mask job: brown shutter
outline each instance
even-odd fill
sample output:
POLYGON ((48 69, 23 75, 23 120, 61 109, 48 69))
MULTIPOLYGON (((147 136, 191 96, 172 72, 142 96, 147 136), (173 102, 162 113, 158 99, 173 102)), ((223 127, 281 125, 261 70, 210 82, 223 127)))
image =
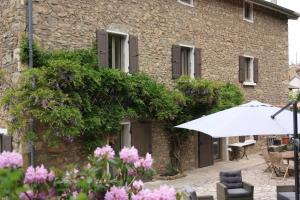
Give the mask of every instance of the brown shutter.
POLYGON ((145 153, 152 153, 152 126, 151 122, 135 122, 131 123, 131 145, 138 149, 139 153, 139 155, 144 156, 147 154, 145 153))
POLYGON ((105 30, 101 29, 96 31, 96 39, 97 47, 98 59, 99 67, 108 67, 108 34, 105 30))
POLYGON ((178 45, 173 45, 172 48, 172 78, 175 79, 180 77, 182 73, 181 70, 181 47, 178 45))
POLYGON ((253 79, 254 77, 254 82, 257 83, 258 83, 258 59, 256 58, 254 58, 254 64, 253 62, 254 72, 254 76, 253 79))
POLYGON ((246 58, 243 56, 239 56, 239 82, 243 83, 245 80, 245 76, 246 62, 246 58))
POLYGON ((129 73, 134 73, 138 71, 139 64, 138 61, 139 54, 138 53, 138 37, 136 36, 130 35, 129 38, 129 73))
POLYGON ((195 48, 194 53, 194 59, 195 59, 194 64, 195 68, 194 71, 195 69, 195 75, 194 73, 195 78, 200 78, 201 76, 201 70, 202 62, 201 49, 199 48, 195 48))
POLYGON ((12 151, 12 137, 7 135, 2 135, 2 151, 12 151))

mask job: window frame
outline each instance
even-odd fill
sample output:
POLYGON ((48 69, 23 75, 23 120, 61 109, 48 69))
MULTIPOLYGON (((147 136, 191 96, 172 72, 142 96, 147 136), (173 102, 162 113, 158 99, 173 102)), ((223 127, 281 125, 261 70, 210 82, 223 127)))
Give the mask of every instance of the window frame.
MULTIPOLYGON (((188 57, 189 55, 190 71, 189 69, 190 73, 189 75, 186 75, 192 78, 195 78, 195 46, 188 45, 182 44, 177 44, 181 47, 180 52, 180 57, 181 55, 182 48, 187 48, 189 49, 189 53, 188 57)), ((182 63, 180 63, 180 66, 182 70, 182 63)), ((181 76, 185 76, 182 71, 181 76)))
POLYGON ((253 23, 254 21, 254 16, 253 3, 248 1, 244 1, 243 4, 243 20, 248 22, 253 23), (246 12, 245 13, 246 7, 245 5, 248 4, 250 5, 250 19, 245 16, 246 12))
POLYGON ((194 0, 190 0, 190 3, 188 3, 182 0, 177 0, 178 4, 179 3, 187 6, 194 7, 194 0))
POLYGON ((244 58, 250 58, 250 80, 247 80, 246 74, 247 72, 248 66, 244 66, 247 67, 245 70, 245 82, 244 80, 243 85, 248 86, 254 86, 257 84, 254 81, 254 61, 255 57, 253 56, 247 55, 243 55, 244 58))
MULTIPOLYGON (((123 52, 121 52, 122 55, 124 60, 123 61, 123 66, 121 66, 121 71, 127 73, 129 73, 129 34, 127 33, 116 31, 110 30, 106 30, 107 34, 108 32, 108 38, 111 34, 112 35, 122 36, 123 37, 121 47, 123 52)), ((109 43, 109 40, 108 41, 109 43)), ((108 56, 109 58, 109 55, 108 56)), ((122 64, 122 61, 121 62, 122 64)))

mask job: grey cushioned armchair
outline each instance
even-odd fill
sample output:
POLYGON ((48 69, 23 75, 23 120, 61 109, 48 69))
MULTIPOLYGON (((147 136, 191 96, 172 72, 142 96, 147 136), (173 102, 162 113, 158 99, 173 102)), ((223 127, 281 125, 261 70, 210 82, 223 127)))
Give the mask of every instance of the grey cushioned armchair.
POLYGON ((253 200, 254 186, 242 181, 241 171, 240 170, 238 171, 237 171, 220 172, 220 183, 217 183, 217 200, 253 200))
POLYGON ((277 200, 295 200, 295 186, 293 185, 284 185, 280 186, 277 186, 277 200))

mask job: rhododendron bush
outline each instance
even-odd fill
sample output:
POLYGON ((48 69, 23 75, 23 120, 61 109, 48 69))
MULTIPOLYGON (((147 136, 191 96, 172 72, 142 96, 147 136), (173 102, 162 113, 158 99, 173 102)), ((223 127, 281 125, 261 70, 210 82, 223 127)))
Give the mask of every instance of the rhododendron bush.
POLYGON ((78 169, 74 167, 64 172, 49 170, 42 165, 34 167, 30 166, 25 170, 22 168, 23 164, 23 160, 20 154, 13 152, 3 152, 0 156, 0 198, 28 200, 63 199, 74 200, 164 200, 176 200, 176 190, 167 186, 162 186, 158 189, 153 190, 145 189, 142 179, 153 174, 152 165, 153 161, 151 155, 147 153, 144 158, 139 155, 137 149, 124 147, 117 156, 113 149, 108 145, 103 147, 99 147, 95 150, 93 155, 88 159, 89 161, 85 166, 78 169))

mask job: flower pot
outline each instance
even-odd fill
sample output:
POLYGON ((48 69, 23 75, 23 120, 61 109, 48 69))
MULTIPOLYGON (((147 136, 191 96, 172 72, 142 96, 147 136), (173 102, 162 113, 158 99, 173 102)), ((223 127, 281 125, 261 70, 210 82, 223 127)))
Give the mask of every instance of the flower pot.
POLYGON ((289 137, 287 136, 283 137, 282 138, 282 144, 289 144, 289 137))

